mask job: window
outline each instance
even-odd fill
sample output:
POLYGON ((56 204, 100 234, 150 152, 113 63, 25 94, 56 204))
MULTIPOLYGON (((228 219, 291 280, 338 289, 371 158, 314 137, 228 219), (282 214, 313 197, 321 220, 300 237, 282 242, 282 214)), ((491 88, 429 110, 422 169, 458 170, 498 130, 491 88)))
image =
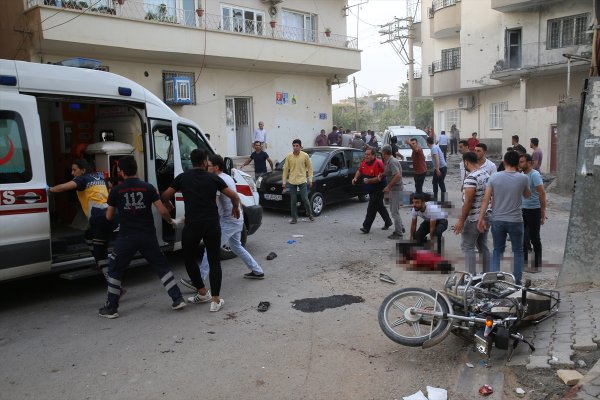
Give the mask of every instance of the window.
POLYGON ((450 70, 455 69, 460 67, 460 60, 461 56, 460 47, 455 48, 445 49, 441 52, 442 57, 441 62, 441 70, 450 70))
POLYGON ((521 28, 516 29, 512 29, 506 30, 505 56, 507 68, 517 68, 521 67, 521 28))
POLYGON ((32 178, 32 169, 25 131, 22 119, 20 115, 11 111, 0 111, 0 184, 9 183, 21 183, 30 181, 32 178))
POLYGON ((283 24, 283 37, 286 39, 291 40, 311 42, 315 42, 317 37, 316 32, 316 15, 308 14, 286 10, 283 10, 282 14, 283 24))
POLYGON ((573 16, 549 20, 548 19, 547 34, 547 49, 552 49, 576 45, 590 44, 592 42, 586 32, 588 23, 589 13, 573 16))
POLYGON ((208 144, 204 140, 196 129, 190 126, 182 125, 178 125, 178 132, 180 156, 183 170, 185 171, 192 168, 191 158, 190 156, 192 151, 198 148, 203 150, 209 154, 213 154, 213 152, 208 144))
POLYGON ((351 166, 352 168, 356 168, 360 167, 360 165, 364 158, 364 152, 362 151, 352 151, 352 155, 351 166))
POLYGON ((146 12, 145 19, 148 20, 153 20, 163 22, 177 23, 176 10, 176 0, 147 0, 143 3, 144 7, 144 11, 146 12))
POLYGON ((163 78, 164 102, 169 105, 181 105, 196 104, 195 89, 195 77, 194 73, 177 71, 163 71, 163 78))
POLYGON ((461 114, 459 109, 454 109, 450 110, 446 110, 446 118, 445 129, 446 133, 449 133, 451 128, 453 124, 457 126, 456 127, 460 129, 460 116, 461 114))
POLYGON ((490 129, 503 129, 503 112, 508 109, 508 102, 499 102, 497 103, 491 103, 490 108, 490 129))
POLYGON ((223 30, 256 35, 263 35, 264 33, 265 16, 264 12, 233 6, 221 6, 222 22, 222 26, 223 30))

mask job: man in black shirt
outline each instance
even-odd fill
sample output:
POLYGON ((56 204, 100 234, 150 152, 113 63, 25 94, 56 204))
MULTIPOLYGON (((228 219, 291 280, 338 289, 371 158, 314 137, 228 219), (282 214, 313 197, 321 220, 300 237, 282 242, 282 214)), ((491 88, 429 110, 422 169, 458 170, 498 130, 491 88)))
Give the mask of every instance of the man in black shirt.
POLYGON ((185 224, 182 234, 182 244, 186 270, 195 287, 198 288, 199 302, 206 302, 211 301, 210 312, 216 312, 223 306, 224 302, 220 297, 222 274, 220 259, 220 244, 221 236, 218 209, 216 202, 216 196, 218 191, 230 198, 233 205, 232 214, 236 219, 240 217, 240 200, 237 194, 229 188, 221 178, 214 174, 207 172, 207 153, 201 149, 196 149, 191 152, 190 156, 193 168, 178 175, 168 189, 163 192, 162 199, 166 204, 174 194, 179 191, 183 194, 185 209, 185 224), (212 295, 205 286, 200 273, 198 265, 203 256, 203 250, 198 251, 198 244, 203 240, 207 253, 209 264, 209 278, 212 295))
POLYGON ((106 219, 111 221, 114 217, 117 210, 120 217, 120 227, 118 236, 112 253, 109 257, 108 286, 107 302, 99 311, 100 316, 111 319, 119 316, 117 311, 122 290, 121 285, 122 276, 132 258, 138 251, 149 263, 155 270, 173 302, 171 307, 175 310, 182 309, 186 304, 177 285, 176 281, 165 256, 161 253, 159 244, 157 240, 152 211, 152 204, 156 207, 165 221, 174 224, 169 213, 160 200, 157 189, 152 185, 137 178, 137 164, 133 157, 128 156, 119 159, 119 167, 125 179, 123 183, 114 187, 110 192, 107 203, 106 219))
POLYGON ((520 155, 527 154, 527 152, 525 148, 520 144, 519 143, 519 136, 517 135, 512 135, 512 148, 520 154, 520 155))
POLYGON ((249 159, 239 168, 242 169, 251 162, 254 161, 255 180, 266 173, 267 173, 267 169, 266 165, 267 161, 270 165, 272 171, 273 169, 273 162, 265 151, 262 151, 262 147, 260 141, 255 141, 254 146, 255 151, 251 154, 249 159))

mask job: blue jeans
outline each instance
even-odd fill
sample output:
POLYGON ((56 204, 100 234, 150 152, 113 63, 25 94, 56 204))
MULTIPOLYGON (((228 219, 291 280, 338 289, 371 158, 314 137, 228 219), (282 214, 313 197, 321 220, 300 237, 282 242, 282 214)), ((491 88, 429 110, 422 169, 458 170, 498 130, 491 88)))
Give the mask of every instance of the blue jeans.
POLYGON ((298 219, 297 204, 297 193, 299 187, 300 196, 305 208, 306 213, 308 216, 312 215, 312 209, 310 203, 308 199, 307 188, 307 183, 303 183, 298 185, 287 183, 287 188, 289 189, 291 206, 291 215, 293 219, 298 219))
POLYGON ((521 284, 522 272, 524 260, 523 249, 523 222, 491 221, 491 229, 493 241, 493 253, 491 262, 490 271, 500 271, 500 262, 504 252, 506 244, 506 235, 508 234, 511 243, 513 255, 513 273, 517 284, 521 284))
MULTIPOLYGON (((240 223, 233 223, 220 220, 221 234, 221 245, 228 245, 231 249, 231 251, 241 259, 249 269, 257 274, 262 274, 263 272, 262 268, 243 246, 241 242, 241 235, 243 227, 243 221, 240 223)), ((210 270, 207 256, 205 255, 202 259, 200 265, 200 271, 202 279, 206 280, 210 270)))

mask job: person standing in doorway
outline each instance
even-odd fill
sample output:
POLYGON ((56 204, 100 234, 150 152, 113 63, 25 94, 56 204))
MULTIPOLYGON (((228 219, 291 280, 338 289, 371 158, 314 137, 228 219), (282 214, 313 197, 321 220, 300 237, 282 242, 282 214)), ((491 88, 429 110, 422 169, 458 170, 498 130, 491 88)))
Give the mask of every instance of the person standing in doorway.
POLYGON ((455 124, 454 123, 451 127, 450 134, 450 154, 456 154, 459 152, 457 150, 458 142, 460 139, 460 132, 458 128, 457 128, 455 124))
POLYGON ((468 140, 468 147, 469 151, 475 151, 475 147, 479 142, 479 140, 477 138, 477 132, 473 132, 472 135, 473 136, 469 139, 468 140))
POLYGON ((446 201, 446 194, 445 179, 447 172, 447 168, 445 158, 443 153, 439 146, 433 143, 433 139, 428 137, 427 140, 427 144, 430 149, 434 165, 433 179, 432 180, 434 197, 434 201, 438 201, 438 187, 441 192, 441 201, 444 202, 446 201))
POLYGON ((391 217, 394 221, 394 232, 387 238, 390 239, 396 240, 402 238, 404 231, 402 220, 400 214, 400 209, 402 201, 402 192, 403 188, 401 163, 393 155, 392 147, 389 145, 384 145, 381 151, 384 162, 384 170, 383 175, 387 183, 383 190, 384 194, 389 193, 389 204, 391 217))
POLYGON ((172 209, 172 205, 169 200, 177 192, 181 192, 184 198, 185 212, 185 223, 182 233, 182 247, 186 270, 193 283, 194 287, 198 288, 198 294, 203 302, 210 302, 210 312, 217 312, 223 307, 224 301, 220 296, 222 273, 220 257, 220 245, 221 234, 218 209, 216 201, 217 191, 228 197, 232 202, 232 215, 235 219, 240 218, 240 200, 236 192, 232 191, 222 179, 207 171, 208 161, 206 152, 201 149, 194 149, 190 154, 193 168, 183 172, 176 177, 169 188, 162 193, 162 201, 172 209), (205 246, 210 268, 209 278, 210 284, 210 291, 206 288, 198 267, 198 262, 203 258, 204 249, 197 247, 202 240, 205 246))
POLYGON ((263 121, 259 121, 258 126, 258 130, 257 128, 254 132, 253 139, 253 143, 258 142, 256 141, 260 142, 261 146, 262 146, 263 150, 266 150, 268 146, 267 143, 267 132, 264 128, 264 123, 263 121))
POLYGON ((290 195, 291 217, 290 224, 296 224, 298 216, 297 209, 297 194, 299 193, 307 215, 310 221, 314 221, 314 217, 308 197, 308 189, 312 188, 313 171, 311 160, 307 153, 301 151, 302 146, 300 138, 292 140, 293 151, 287 155, 284 161, 284 166, 282 176, 282 186, 283 190, 288 189, 290 195))
POLYGON ((539 142, 538 138, 531 138, 530 141, 530 146, 533 150, 532 157, 533 163, 532 168, 536 170, 541 173, 541 168, 543 157, 543 153, 541 149, 539 147, 539 142))
POLYGON ((542 178, 540 173, 533 169, 533 160, 531 155, 527 154, 521 154, 519 164, 520 170, 528 177, 531 196, 530 198, 522 200, 522 213, 524 224, 524 243, 523 248, 525 268, 527 272, 539 272, 542 264, 542 245, 540 235, 540 227, 544 224, 546 217, 546 196, 542 178), (531 242, 534 253, 534 261, 531 268, 527 268, 528 258, 528 247, 531 242))
MULTIPOLYGON (((476 274, 476 258, 475 249, 477 248, 481 256, 484 273, 489 271, 490 254, 487 243, 488 227, 481 233, 477 228, 481 205, 489 177, 486 171, 479 168, 476 154, 472 152, 468 152, 463 155, 463 162, 465 170, 469 173, 463 184, 463 207, 459 218, 454 227, 454 234, 461 234, 461 248, 465 255, 465 266, 468 272, 472 274, 476 274)), ((491 210, 485 213, 487 218, 491 210)))
POLYGON ((365 235, 369 233, 378 212, 384 220, 384 227, 381 229, 385 230, 392 226, 392 221, 384 204, 383 188, 386 186, 385 179, 383 175, 385 169, 382 161, 376 158, 375 150, 367 148, 364 153, 364 158, 355 174, 355 176, 352 180, 352 184, 356 185, 361 177, 365 192, 369 194, 369 200, 367 208, 367 213, 364 220, 363 225, 360 229, 365 235))
POLYGON ((522 272, 524 259, 523 252, 523 221, 521 208, 522 204, 522 198, 529 198, 531 194, 529 187, 529 178, 518 171, 519 165, 519 154, 515 151, 509 151, 504 156, 504 162, 505 170, 492 175, 488 182, 480 210, 478 225, 478 229, 482 234, 487 228, 486 213, 491 200, 493 203, 491 218, 491 229, 494 246, 490 268, 491 272, 500 271, 500 264, 506 245, 506 235, 510 238, 513 255, 513 272, 517 284, 521 284, 522 272))
POLYGON ((257 179, 261 176, 267 173, 267 169, 266 165, 268 161, 272 172, 273 168, 273 162, 265 151, 262 150, 262 144, 258 141, 254 141, 254 151, 246 161, 240 168, 241 170, 252 161, 254 162, 255 179, 257 179))
POLYGON ((441 131, 437 143, 439 146, 443 154, 445 160, 446 158, 447 160, 447 155, 448 141, 449 139, 445 132, 446 131, 441 131))
POLYGON ((475 153, 478 159, 479 167, 487 172, 490 177, 497 172, 497 168, 494 162, 486 158, 487 152, 487 145, 483 143, 478 143, 475 147, 475 153))
POLYGON ((415 193, 423 193, 423 186, 425 179, 427 171, 427 166, 424 155, 423 151, 419 145, 416 138, 411 138, 408 142, 412 150, 412 159, 415 188, 415 193))
POLYGON ((172 300, 172 309, 176 310, 183 309, 186 305, 167 260, 161 250, 157 239, 152 210, 152 204, 156 207, 163 219, 171 225, 175 224, 168 211, 161 202, 157 189, 150 184, 141 180, 137 176, 137 164, 134 158, 130 156, 120 158, 117 166, 125 178, 123 183, 114 187, 109 194, 107 205, 106 218, 110 222, 118 212, 120 219, 119 232, 110 257, 108 276, 108 290, 106 304, 98 310, 100 316, 111 319, 119 317, 117 312, 122 289, 121 283, 125 270, 134 256, 138 251, 154 269, 168 294, 172 300))

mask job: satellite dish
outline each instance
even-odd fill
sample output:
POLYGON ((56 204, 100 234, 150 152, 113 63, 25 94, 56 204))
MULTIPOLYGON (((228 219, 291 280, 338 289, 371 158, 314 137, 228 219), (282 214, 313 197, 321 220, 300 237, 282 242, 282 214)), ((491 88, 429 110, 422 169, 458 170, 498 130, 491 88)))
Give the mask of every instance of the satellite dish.
POLYGON ((270 6, 268 12, 271 17, 275 17, 277 15, 278 11, 277 7, 273 6, 270 6))

